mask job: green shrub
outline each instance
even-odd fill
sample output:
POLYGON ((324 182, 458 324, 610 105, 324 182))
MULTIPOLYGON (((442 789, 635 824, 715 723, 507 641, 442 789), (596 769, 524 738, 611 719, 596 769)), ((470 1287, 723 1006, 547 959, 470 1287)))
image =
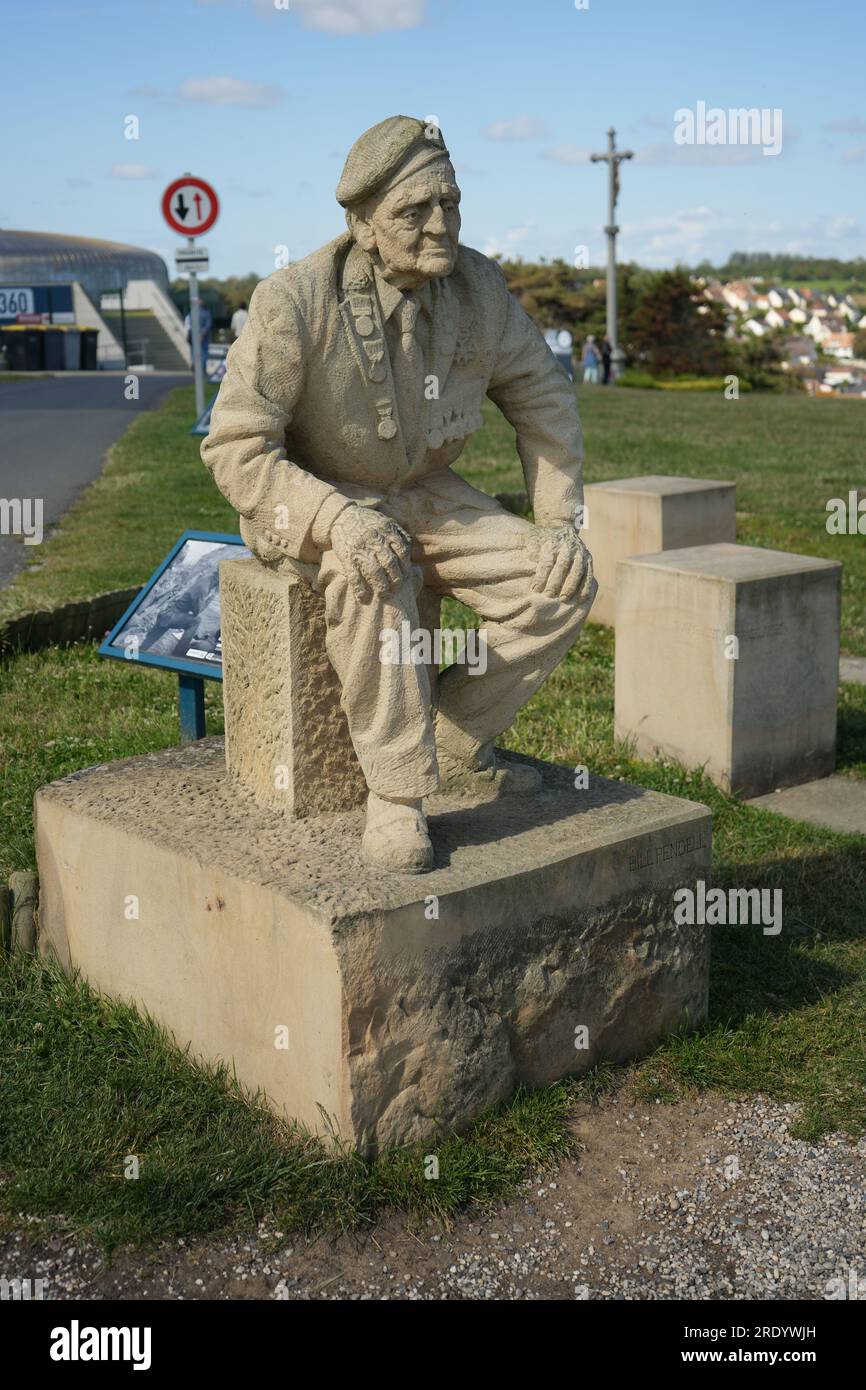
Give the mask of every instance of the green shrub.
MULTIPOLYGON (((655 383, 660 390, 723 391, 727 384, 727 377, 706 377, 684 376, 666 380, 659 380, 655 383)), ((738 386, 740 393, 752 390, 752 384, 747 380, 739 379, 738 386)))
POLYGON ((656 382, 650 373, 634 369, 627 369, 617 380, 617 385, 631 388, 646 389, 656 388, 656 382))

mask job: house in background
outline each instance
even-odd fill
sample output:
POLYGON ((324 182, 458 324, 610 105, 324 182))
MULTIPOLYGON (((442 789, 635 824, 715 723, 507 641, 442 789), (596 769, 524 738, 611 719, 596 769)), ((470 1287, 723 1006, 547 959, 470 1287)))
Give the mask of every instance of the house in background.
POLYGON ((854 355, 854 334, 850 332, 829 332, 823 341, 822 346, 825 353, 840 359, 852 359, 854 355))
POLYGON ((756 304, 757 296, 753 286, 746 281, 741 280, 731 282, 723 287, 722 293, 730 307, 742 313, 751 312, 756 304))
POLYGON ((765 323, 771 327, 777 329, 782 329, 789 326, 789 314, 782 309, 775 307, 770 307, 765 316, 765 323))
POLYGON ((817 349, 814 341, 807 337, 797 336, 788 339, 784 346, 784 352, 785 358, 784 365, 790 367, 813 367, 817 359, 817 349))

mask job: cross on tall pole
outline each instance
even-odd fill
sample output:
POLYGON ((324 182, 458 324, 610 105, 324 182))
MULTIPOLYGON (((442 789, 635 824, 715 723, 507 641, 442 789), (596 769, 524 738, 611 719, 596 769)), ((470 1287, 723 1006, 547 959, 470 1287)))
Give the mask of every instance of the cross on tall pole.
POLYGON ((620 374, 625 355, 618 345, 617 320, 616 237, 619 228, 615 222, 615 211, 619 193, 619 165, 621 161, 635 157, 632 151, 617 151, 615 143, 615 130, 611 127, 608 131, 608 152, 590 155, 591 162, 606 162, 608 166, 608 181, 609 203, 608 223, 604 229, 608 239, 606 314, 606 331, 612 350, 611 359, 612 375, 615 379, 620 374))

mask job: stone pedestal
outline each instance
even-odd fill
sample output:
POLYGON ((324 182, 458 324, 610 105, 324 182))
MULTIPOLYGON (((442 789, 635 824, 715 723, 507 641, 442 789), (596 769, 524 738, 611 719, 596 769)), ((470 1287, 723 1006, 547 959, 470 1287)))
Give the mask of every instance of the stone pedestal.
POLYGON ((711 814, 700 805, 600 778, 578 791, 571 770, 542 765, 545 789, 539 796, 482 803, 438 796, 427 801, 437 866, 427 875, 379 877, 360 860, 361 811, 293 819, 263 807, 225 773, 223 740, 208 741, 87 770, 40 789, 35 802, 41 894, 39 950, 80 971, 95 987, 145 1008, 197 1056, 231 1063, 245 1086, 263 1088, 276 1110, 324 1133, 328 1125, 365 1152, 458 1130, 523 1084, 537 1087, 605 1059, 621 1061, 644 1052, 684 1021, 699 1024, 707 1006, 708 946, 707 929, 673 924, 673 890, 709 878, 711 814))
POLYGON ((588 511, 588 524, 582 532, 593 557, 598 593, 588 621, 615 626, 616 613, 616 567, 619 560, 632 556, 719 542, 733 542, 736 537, 736 487, 732 482, 659 475, 652 475, 585 485, 585 501, 588 511))
MULTIPOLYGON (((347 810, 365 803, 367 790, 341 706, 340 683, 325 651, 325 601, 303 578, 267 569, 256 559, 222 561, 220 568, 221 631, 227 768, 232 779, 263 807, 288 816, 303 816, 347 810)), ((423 589, 419 598, 419 625, 435 629, 439 620, 439 597, 423 589)), ((428 667, 432 692, 436 690, 436 670, 428 667)))
POLYGON ((665 755, 691 766, 703 765, 721 788, 752 796, 826 775, 834 770, 840 629, 841 565, 835 561, 732 544, 716 544, 621 560, 618 569, 616 656, 616 735, 634 741, 639 756, 665 755))
POLYGON ((293 817, 347 809, 364 803, 366 786, 340 705, 340 685, 325 651, 324 601, 302 579, 269 570, 253 558, 220 563, 221 634, 227 767, 231 778, 251 794, 260 806, 293 817))

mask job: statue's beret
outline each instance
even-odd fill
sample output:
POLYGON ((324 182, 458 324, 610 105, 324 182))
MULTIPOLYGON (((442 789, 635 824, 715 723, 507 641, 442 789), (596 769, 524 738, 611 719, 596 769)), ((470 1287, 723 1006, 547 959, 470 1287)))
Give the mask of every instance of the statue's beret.
POLYGON ((417 167, 438 158, 447 158, 449 153, 436 124, 404 116, 394 116, 383 121, 365 132, 352 146, 336 191, 337 200, 344 207, 360 202, 382 188, 410 158, 417 167), (417 158, 429 150, 429 161, 417 158))

